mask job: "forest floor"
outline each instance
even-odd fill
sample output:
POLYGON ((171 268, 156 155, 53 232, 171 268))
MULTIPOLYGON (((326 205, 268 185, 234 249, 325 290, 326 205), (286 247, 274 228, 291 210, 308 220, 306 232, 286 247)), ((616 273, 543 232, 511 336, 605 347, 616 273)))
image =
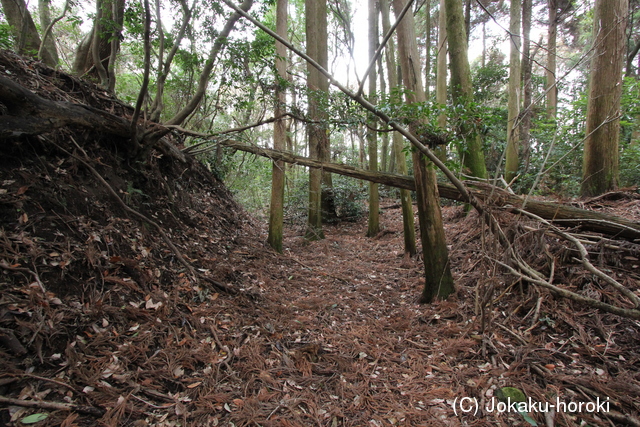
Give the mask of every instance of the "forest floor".
MULTIPOLYGON (((562 299, 506 273, 494 262, 502 253, 479 217, 452 205, 443 210, 457 292, 447 301, 418 305, 424 274, 421 259, 404 257, 401 213, 393 199, 382 202, 382 233, 366 239, 366 219, 325 226, 325 240, 306 242, 300 225, 287 227, 284 254, 277 254, 266 246, 265 225, 243 212, 222 184, 195 160, 184 165, 156 153, 144 163, 133 163, 123 153, 122 142, 83 130, 62 130, 45 136, 3 141, 0 151, 0 425, 77 426, 385 426, 640 425, 640 323, 562 299), (523 415, 514 408, 497 405, 504 386, 520 389, 534 405, 523 415), (147 217, 144 221, 123 210, 108 190, 113 189, 122 201, 147 217), (178 260, 177 249, 202 277, 195 280, 178 260)), ((521 256, 568 288, 606 301, 617 298, 572 260, 573 253, 537 224, 499 212, 501 224, 516 238, 521 256)), ((112 112, 127 109, 86 83, 4 54, 0 55, 0 70, 42 96, 90 104, 112 112)), ((596 263, 634 291, 640 286, 640 252, 636 243, 608 240, 606 245, 588 248, 596 263)), ((631 191, 587 202, 584 206, 640 221, 640 200, 631 191)))

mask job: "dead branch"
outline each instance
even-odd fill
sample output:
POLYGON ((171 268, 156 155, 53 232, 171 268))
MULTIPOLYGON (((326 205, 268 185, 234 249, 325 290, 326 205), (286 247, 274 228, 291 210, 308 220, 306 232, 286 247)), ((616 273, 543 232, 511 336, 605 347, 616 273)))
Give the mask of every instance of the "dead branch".
POLYGON ((583 244, 576 238, 568 233, 566 233, 542 218, 529 212, 523 211, 519 211, 524 215, 531 217, 544 224, 556 234, 573 243, 579 251, 581 256, 578 261, 582 263, 585 268, 599 278, 609 284, 623 294, 634 304, 635 308, 640 307, 640 298, 633 292, 625 286, 621 284, 610 276, 595 267, 589 260, 589 256, 587 251, 583 244))
MULTIPOLYGON (((526 200, 522 197, 486 183, 474 182, 472 188, 466 189, 478 199, 489 205, 503 208, 509 212, 516 213, 521 209, 550 221, 566 226, 578 227, 582 229, 628 239, 640 239, 640 224, 620 217, 557 203, 531 200, 526 200)), ((415 182, 413 177, 383 172, 374 172, 347 165, 324 162, 292 154, 288 152, 249 145, 235 140, 217 140, 216 143, 234 149, 247 152, 265 157, 274 161, 279 160, 293 164, 322 169, 326 171, 404 189, 415 190, 415 182)), ((444 198, 461 201, 467 201, 454 185, 440 182, 438 186, 439 195, 444 198)), ((178 131, 193 135, 195 132, 174 128, 178 131)), ((211 138, 211 136, 197 133, 200 137, 211 138)))
POLYGON ((8 405, 55 410, 71 411, 83 413, 99 417, 103 416, 106 412, 102 409, 94 406, 78 405, 66 403, 42 401, 25 400, 21 399, 9 398, 0 395, 0 403, 8 405))
POLYGON ((506 268, 512 274, 524 280, 541 286, 549 289, 559 296, 590 306, 598 309, 607 312, 631 319, 640 320, 640 310, 634 309, 627 309, 619 307, 593 299, 565 289, 561 288, 550 283, 543 278, 541 274, 534 270, 527 264, 520 260, 516 260, 519 271, 513 267, 498 260, 493 261, 506 268))

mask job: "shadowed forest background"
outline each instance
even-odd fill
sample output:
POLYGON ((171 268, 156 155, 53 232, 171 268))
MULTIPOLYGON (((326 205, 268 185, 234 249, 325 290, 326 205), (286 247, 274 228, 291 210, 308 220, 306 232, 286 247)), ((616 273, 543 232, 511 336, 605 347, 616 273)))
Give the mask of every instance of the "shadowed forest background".
POLYGON ((640 27, 640 3, 635 0, 472 0, 265 1, 97 0, 93 2, 0 0, 0 356, 0 425, 79 425, 378 426, 407 425, 640 425, 639 321, 640 317, 640 27), (528 399, 538 402, 608 403, 607 410, 490 412, 489 403, 528 399), (455 403, 468 397, 481 405, 480 413, 461 413, 455 403))

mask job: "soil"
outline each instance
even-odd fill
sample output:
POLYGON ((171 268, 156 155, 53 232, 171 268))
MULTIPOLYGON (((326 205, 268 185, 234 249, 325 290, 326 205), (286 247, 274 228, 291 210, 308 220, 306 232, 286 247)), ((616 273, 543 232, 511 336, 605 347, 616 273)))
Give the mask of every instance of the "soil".
MULTIPOLYGON (((288 226, 282 255, 267 247, 265 225, 244 212, 221 182, 192 158, 185 164, 156 153, 139 163, 127 158, 122 142, 82 129, 64 129, 44 136, 2 141, 0 152, 0 425, 20 426, 37 420, 37 426, 334 426, 640 425, 640 323, 555 297, 551 293, 505 272, 497 263, 503 253, 478 216, 454 205, 443 208, 457 292, 452 298, 429 305, 418 304, 424 273, 421 259, 404 256, 401 211, 394 200, 383 200, 381 219, 384 229, 376 238, 366 238, 366 218, 326 226, 324 241, 305 242, 301 226, 288 226), (506 387, 517 388, 535 405, 521 414, 513 406, 491 411, 506 387), (200 275, 195 279, 151 222, 127 213, 107 190, 110 186, 126 204, 157 224, 200 275), (100 183, 85 164, 90 164, 108 184, 100 183)), ((609 302, 620 299, 574 261, 575 252, 534 223, 503 213, 500 218, 521 256, 564 287, 609 302)), ((92 85, 2 51, 0 71, 42 96, 86 104, 126 116, 130 110, 92 85)), ((589 247, 593 262, 636 292, 640 286, 640 254, 638 243, 610 240, 589 247)), ((634 193, 618 193, 615 197, 595 199, 585 205, 639 221, 640 203, 634 193)))

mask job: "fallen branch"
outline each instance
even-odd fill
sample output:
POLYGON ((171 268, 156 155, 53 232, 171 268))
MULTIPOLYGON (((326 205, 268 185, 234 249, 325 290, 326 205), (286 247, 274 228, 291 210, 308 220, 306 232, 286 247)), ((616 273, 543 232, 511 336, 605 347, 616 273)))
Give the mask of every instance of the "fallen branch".
POLYGON ((632 291, 614 279, 595 267, 589 260, 589 256, 587 251, 583 244, 578 239, 554 226, 544 219, 526 211, 519 211, 524 215, 528 216, 537 220, 548 226, 554 233, 563 238, 572 242, 578 249, 580 253, 580 259, 576 261, 581 262, 586 269, 597 277, 609 284, 623 294, 634 304, 635 308, 640 308, 640 298, 632 291))
MULTIPOLYGON (((473 196, 488 205, 499 207, 516 214, 523 210, 563 226, 578 227, 585 230, 602 233, 607 235, 629 239, 640 239, 640 224, 620 217, 561 204, 550 202, 528 200, 497 187, 485 183, 473 182, 474 188, 466 188, 473 196)), ((218 140, 217 143, 230 148, 262 156, 274 161, 281 160, 288 163, 314 168, 319 168, 325 171, 403 189, 415 190, 415 183, 414 178, 410 176, 381 172, 374 172, 347 165, 324 162, 292 154, 288 152, 249 145, 233 140, 218 140)), ((450 184, 439 182, 438 189, 440 197, 460 201, 466 201, 463 196, 456 187, 450 184)), ((174 128, 175 130, 204 138, 211 138, 211 136, 174 128)))
POLYGON ((60 410, 78 412, 100 417, 104 415, 106 411, 100 408, 94 406, 80 405, 66 403, 42 401, 25 400, 21 399, 9 398, 0 395, 0 404, 20 406, 25 407, 46 409, 55 410, 60 410))
POLYGON ((526 274, 499 260, 492 260, 507 269, 510 273, 524 280, 541 286, 549 289, 559 296, 596 308, 600 310, 631 319, 640 320, 640 310, 634 309, 626 309, 596 300, 559 287, 552 284, 542 278, 541 275, 526 264, 518 260, 517 262, 519 269, 525 271, 526 274))

